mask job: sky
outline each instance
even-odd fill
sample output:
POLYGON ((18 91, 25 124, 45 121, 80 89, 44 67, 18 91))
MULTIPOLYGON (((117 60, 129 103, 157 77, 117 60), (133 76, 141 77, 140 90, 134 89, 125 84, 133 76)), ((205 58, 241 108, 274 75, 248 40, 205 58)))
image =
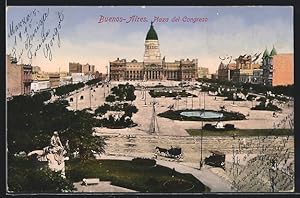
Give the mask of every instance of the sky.
MULTIPOLYGON (((69 62, 78 62, 82 64, 88 63, 94 65, 98 71, 105 72, 109 62, 119 58, 124 58, 128 61, 134 60, 143 61, 145 38, 150 26, 150 21, 154 20, 154 28, 158 35, 161 55, 169 62, 182 59, 198 59, 198 67, 208 67, 210 73, 214 73, 224 56, 232 57, 232 60, 242 54, 250 54, 261 53, 267 48, 270 52, 274 45, 278 53, 294 53, 293 26, 293 6, 248 6, 236 7, 226 6, 187 7, 123 6, 17 6, 6 8, 7 16, 6 47, 7 53, 17 57, 19 63, 30 64, 34 66, 40 66, 42 70, 47 72, 68 71, 69 62), (111 21, 99 23, 101 17, 123 17, 125 21, 111 21), (205 22, 186 22, 185 18, 205 18, 205 22), (132 15, 145 19, 138 22, 129 22, 132 15), (157 17, 166 19, 161 21, 155 20, 157 17), (179 18, 178 22, 171 20, 175 17, 179 18)), ((230 59, 226 59, 224 63, 229 63, 230 59)))

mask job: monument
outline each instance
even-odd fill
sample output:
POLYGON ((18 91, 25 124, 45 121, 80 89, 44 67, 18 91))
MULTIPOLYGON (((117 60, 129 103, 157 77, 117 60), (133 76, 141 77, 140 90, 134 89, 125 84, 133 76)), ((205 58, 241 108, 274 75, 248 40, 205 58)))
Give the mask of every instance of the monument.
POLYGON ((44 150, 36 150, 29 153, 28 156, 37 155, 38 162, 39 161, 46 161, 48 162, 48 166, 51 170, 56 172, 61 171, 61 176, 65 178, 65 160, 68 160, 68 157, 65 157, 65 156, 67 152, 64 148, 61 142, 57 131, 55 131, 52 136, 50 141, 50 145, 42 149, 44 150))

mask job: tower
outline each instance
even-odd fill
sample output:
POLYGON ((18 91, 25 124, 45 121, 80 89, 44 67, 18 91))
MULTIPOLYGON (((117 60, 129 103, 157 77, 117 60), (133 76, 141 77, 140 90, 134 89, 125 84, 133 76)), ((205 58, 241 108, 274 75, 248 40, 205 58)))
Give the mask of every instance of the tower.
POLYGON ((150 28, 146 36, 145 43, 144 64, 145 63, 160 63, 161 65, 162 59, 161 61, 161 56, 159 47, 159 43, 157 34, 153 26, 153 22, 151 22, 150 28))

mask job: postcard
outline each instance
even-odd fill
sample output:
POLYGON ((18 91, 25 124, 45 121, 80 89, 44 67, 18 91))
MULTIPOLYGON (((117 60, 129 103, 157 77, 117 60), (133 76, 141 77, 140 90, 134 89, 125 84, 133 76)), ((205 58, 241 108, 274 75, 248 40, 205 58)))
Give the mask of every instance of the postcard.
POLYGON ((6 87, 7 123, 7 194, 20 193, 158 193, 261 192, 295 192, 294 125, 294 28, 293 6, 59 6, 7 6, 6 11, 6 87))

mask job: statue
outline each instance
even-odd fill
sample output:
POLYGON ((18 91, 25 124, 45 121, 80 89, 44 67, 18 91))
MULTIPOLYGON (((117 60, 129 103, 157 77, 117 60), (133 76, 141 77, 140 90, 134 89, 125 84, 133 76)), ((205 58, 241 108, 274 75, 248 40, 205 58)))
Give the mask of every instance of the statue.
POLYGON ((54 154, 54 159, 58 162, 59 166, 62 162, 64 158, 63 154, 64 148, 63 150, 63 146, 58 135, 58 133, 56 130, 51 138, 49 151, 53 154, 54 154))
MULTIPOLYGON (((33 155, 36 155, 38 160, 41 161, 48 161, 48 166, 51 170, 56 171, 61 171, 62 177, 65 178, 65 165, 64 161, 69 159, 68 158, 67 156, 65 159, 65 155, 67 152, 64 148, 61 142, 57 131, 55 131, 52 136, 50 141, 50 145, 42 149, 44 150, 36 150, 29 153, 28 154, 29 157, 33 155)), ((66 145, 66 149, 68 149, 68 144, 69 144, 67 139, 66 145)))

